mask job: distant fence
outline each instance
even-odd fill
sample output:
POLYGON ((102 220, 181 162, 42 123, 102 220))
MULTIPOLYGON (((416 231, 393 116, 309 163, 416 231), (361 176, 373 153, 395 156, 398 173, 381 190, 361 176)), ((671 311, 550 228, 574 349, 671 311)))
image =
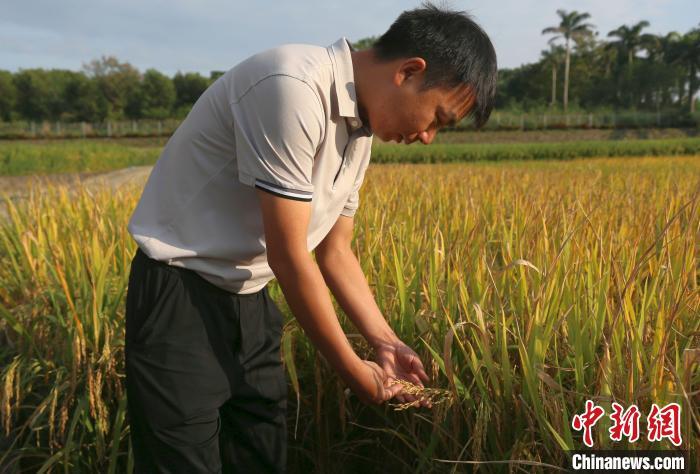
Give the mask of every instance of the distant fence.
MULTIPOLYGON (((537 130, 560 129, 592 129, 700 127, 700 112, 693 115, 674 113, 627 112, 604 114, 587 113, 569 114, 529 113, 493 112, 485 130, 537 130)), ((27 138, 90 138, 155 137, 170 136, 182 121, 178 119, 159 120, 108 121, 101 123, 75 122, 34 122, 28 121, 0 122, 0 139, 27 138)), ((451 130, 468 130, 473 127, 466 121, 451 130)))
MULTIPOLYGON (((674 112, 625 112, 604 114, 590 113, 555 114, 547 113, 518 113, 494 111, 485 127, 488 130, 536 130, 559 129, 605 129, 628 128, 677 128, 696 127, 700 126, 700 113, 691 115, 674 112)), ((467 130, 471 128, 466 121, 463 126, 459 125, 454 128, 467 130)))
POLYGON ((120 121, 109 121, 101 123, 75 122, 33 122, 29 121, 19 122, 0 122, 0 138, 10 139, 15 138, 93 138, 98 137, 102 138, 145 137, 171 136, 182 121, 178 119, 167 119, 165 120, 142 120, 120 121))

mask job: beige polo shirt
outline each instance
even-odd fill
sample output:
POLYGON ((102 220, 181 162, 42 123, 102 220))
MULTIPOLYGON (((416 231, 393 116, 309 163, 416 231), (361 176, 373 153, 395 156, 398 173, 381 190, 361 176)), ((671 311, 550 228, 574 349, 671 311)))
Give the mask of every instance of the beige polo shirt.
POLYGON ((324 239, 340 215, 352 216, 359 205, 358 192, 369 163, 372 135, 359 118, 349 43, 342 38, 327 48, 305 45, 286 45, 254 55, 228 71, 205 91, 166 145, 150 176, 128 225, 128 230, 143 251, 150 257, 168 264, 193 270, 212 283, 233 293, 251 293, 261 290, 274 276, 267 262, 263 223, 256 188, 287 198, 311 202, 312 213, 308 229, 307 245, 310 252, 324 239))

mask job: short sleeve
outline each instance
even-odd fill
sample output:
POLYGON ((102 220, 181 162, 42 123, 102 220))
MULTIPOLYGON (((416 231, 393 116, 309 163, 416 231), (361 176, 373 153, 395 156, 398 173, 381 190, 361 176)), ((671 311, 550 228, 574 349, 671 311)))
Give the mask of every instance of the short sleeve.
POLYGON ((239 180, 243 183, 286 198, 311 202, 313 196, 312 171, 317 148, 321 142, 325 126, 324 112, 317 94, 306 82, 290 76, 276 75, 267 77, 253 86, 237 100, 230 104, 233 115, 239 180))

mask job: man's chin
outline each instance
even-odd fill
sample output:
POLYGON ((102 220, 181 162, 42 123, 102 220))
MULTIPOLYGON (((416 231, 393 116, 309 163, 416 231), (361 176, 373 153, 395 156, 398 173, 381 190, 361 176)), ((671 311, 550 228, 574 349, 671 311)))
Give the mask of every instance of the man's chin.
POLYGON ((401 136, 399 135, 391 134, 387 134, 381 139, 385 142, 390 142, 401 143, 401 136))

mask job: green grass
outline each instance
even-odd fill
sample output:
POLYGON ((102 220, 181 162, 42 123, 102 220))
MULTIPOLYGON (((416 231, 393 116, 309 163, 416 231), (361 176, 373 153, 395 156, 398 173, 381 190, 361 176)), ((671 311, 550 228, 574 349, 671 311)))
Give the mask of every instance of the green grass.
POLYGON ((433 144, 427 147, 415 144, 409 146, 393 144, 376 144, 373 149, 372 162, 377 163, 437 163, 483 161, 569 159, 591 157, 655 156, 688 155, 700 154, 700 138, 681 138, 675 139, 620 141, 598 141, 547 143, 455 144, 433 144))
MULTIPOLYGON (((374 143, 372 159, 373 163, 439 163, 481 161, 570 159, 580 157, 657 156, 688 155, 700 154, 700 138, 673 138, 675 139, 541 143, 461 144, 403 145, 374 143)), ((88 172, 104 172, 132 166, 151 165, 157 160, 162 148, 158 146, 126 146, 120 144, 86 140, 42 143, 12 142, 0 143, 0 176, 88 172)))
POLYGON ((0 143, 0 176, 16 176, 38 174, 44 175, 48 174, 90 172, 105 172, 132 166, 151 165, 155 163, 160 153, 160 148, 129 147, 117 144, 104 144, 92 141, 67 141, 63 142, 36 143, 16 142, 0 143))

